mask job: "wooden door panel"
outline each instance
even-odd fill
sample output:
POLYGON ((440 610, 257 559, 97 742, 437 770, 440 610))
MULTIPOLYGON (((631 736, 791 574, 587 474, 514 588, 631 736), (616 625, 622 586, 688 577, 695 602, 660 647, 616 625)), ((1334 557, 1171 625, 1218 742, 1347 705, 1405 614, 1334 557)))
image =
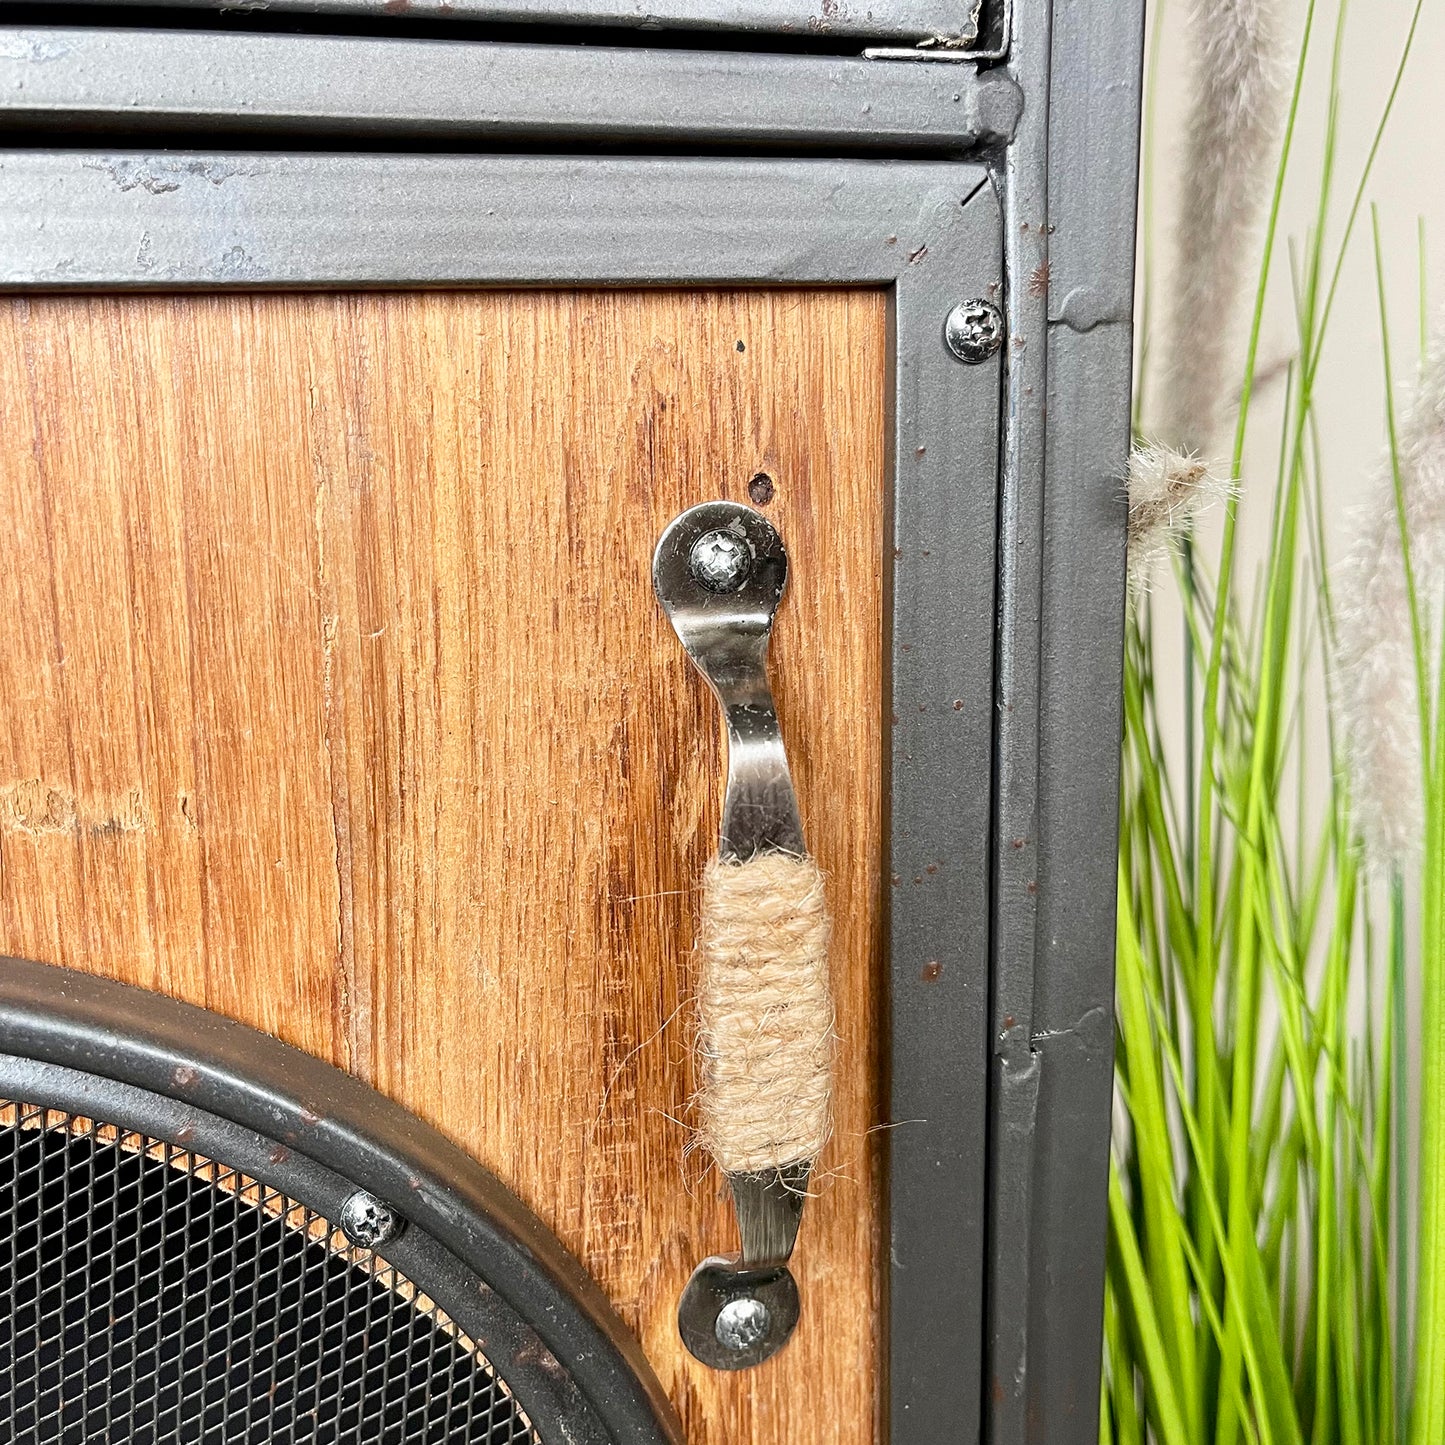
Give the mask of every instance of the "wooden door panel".
POLYGON ((351 1070, 457 1140, 516 1190, 585 1262, 641 1337, 694 1441, 872 1442, 879 1384, 879 1258, 881 673, 886 298, 870 289, 11 297, 0 315, 0 950, 125 979, 220 1010, 351 1070), (716 840, 722 752, 714 708, 652 597, 649 560, 658 532, 682 508, 717 496, 748 501, 757 486, 791 553, 790 589, 776 622, 773 677, 810 841, 831 879, 840 1047, 837 1126, 794 1260, 805 1307, 795 1340, 770 1364, 729 1377, 697 1366, 676 1338, 674 1303, 695 1261, 735 1242, 718 1176, 688 1147, 690 952, 699 873, 716 840))

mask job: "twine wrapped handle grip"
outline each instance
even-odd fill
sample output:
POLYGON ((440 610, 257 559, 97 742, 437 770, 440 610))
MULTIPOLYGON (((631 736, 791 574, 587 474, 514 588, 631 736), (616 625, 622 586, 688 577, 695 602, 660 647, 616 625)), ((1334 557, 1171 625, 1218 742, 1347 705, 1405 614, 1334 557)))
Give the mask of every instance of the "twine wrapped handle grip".
POLYGON ((697 1268, 679 1303, 679 1329, 693 1355, 716 1368, 737 1369, 760 1362, 783 1345, 797 1320, 797 1287, 787 1267, 798 1232, 809 1173, 829 1134, 834 1031, 828 972, 828 923, 822 875, 807 851, 766 669, 767 643, 786 580, 787 557, 778 533, 761 514, 733 502, 712 502, 686 511, 665 529, 654 558, 654 587, 685 649, 720 701, 728 732, 728 770, 718 856, 706 868, 699 942, 698 1023, 700 1138, 728 1177, 743 1243, 741 1257, 710 1257, 697 1268))
POLYGON ((834 1018, 828 974, 828 922, 820 870, 812 859, 771 852, 743 861, 715 858, 704 876, 698 994, 699 1050, 703 1081, 698 1100, 702 1142, 728 1176, 783 1171, 815 1161, 829 1135, 834 1018))

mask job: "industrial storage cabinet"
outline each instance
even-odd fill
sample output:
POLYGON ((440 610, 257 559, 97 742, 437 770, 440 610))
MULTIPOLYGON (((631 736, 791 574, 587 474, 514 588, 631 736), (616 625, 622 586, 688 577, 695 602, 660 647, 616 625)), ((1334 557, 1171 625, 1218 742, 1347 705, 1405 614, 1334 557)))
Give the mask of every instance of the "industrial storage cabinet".
POLYGON ((252 8, 29 5, 0 14, 0 590, 0 953, 0 1155, 11 1200, 0 1405, 31 1438, 485 1441, 1071 1442, 1095 1436, 1112 1046, 1112 941, 1141 6, 1089 0, 682 1, 645 12, 620 0, 301 0, 252 8), (676 1304, 694 1264, 735 1242, 717 1179, 687 1147, 693 886, 716 833, 722 757, 713 714, 652 596, 652 545, 676 512, 716 498, 746 504, 777 527, 790 556, 771 669, 809 837, 831 883, 838 1046, 835 1123, 793 1256, 802 1314, 787 1347, 753 1369, 711 1370, 678 1339, 676 1304))

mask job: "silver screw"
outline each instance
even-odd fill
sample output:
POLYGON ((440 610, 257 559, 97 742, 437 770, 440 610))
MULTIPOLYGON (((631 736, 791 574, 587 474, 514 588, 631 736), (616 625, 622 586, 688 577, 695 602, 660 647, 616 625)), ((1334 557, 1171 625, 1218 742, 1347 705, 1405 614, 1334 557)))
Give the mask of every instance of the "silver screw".
POLYGON ((731 1300, 722 1307, 715 1322, 714 1333, 719 1343, 729 1350, 740 1352, 753 1348, 765 1337, 770 1323, 769 1311, 761 1301, 754 1298, 743 1297, 731 1300))
POLYGON ((710 591, 721 593, 735 592, 745 584, 752 570, 753 556, 745 540, 728 531, 718 530, 704 534, 692 546, 689 561, 690 571, 697 582, 710 591))
POLYGON ((950 350, 959 360, 971 365, 982 363, 997 353, 1002 343, 1004 328, 1003 318, 998 308, 981 297, 955 305, 946 318, 944 330, 945 341, 950 350))
POLYGON ((338 1223, 349 1242, 357 1247, 370 1250, 378 1248, 392 1240, 400 1233, 401 1222, 395 1212, 386 1204, 364 1191, 358 1191, 350 1196, 341 1207, 338 1223))

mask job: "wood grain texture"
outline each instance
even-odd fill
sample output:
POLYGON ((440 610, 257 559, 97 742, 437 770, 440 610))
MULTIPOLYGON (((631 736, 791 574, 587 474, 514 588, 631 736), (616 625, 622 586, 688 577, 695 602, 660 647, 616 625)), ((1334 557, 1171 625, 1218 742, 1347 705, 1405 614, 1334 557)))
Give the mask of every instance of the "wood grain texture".
POLYGON ((0 949, 136 982, 220 1010, 347 1068, 445 1131, 510 1184, 584 1261, 641 1337, 697 1445, 872 1445, 879 1380, 880 847, 885 298, 869 290, 8 298, 0 308, 0 949), (736 1242, 718 1177, 688 1148, 691 954, 700 875, 716 837, 722 749, 714 707, 653 599, 649 568, 656 535, 681 508, 716 496, 744 500, 758 471, 776 484, 767 510, 791 551, 791 585, 777 621, 773 676, 810 840, 831 881, 840 1041, 837 1129, 795 1258, 805 1311, 795 1340, 773 1363, 731 1377, 703 1370, 677 1342, 674 1304, 693 1263, 736 1242))

